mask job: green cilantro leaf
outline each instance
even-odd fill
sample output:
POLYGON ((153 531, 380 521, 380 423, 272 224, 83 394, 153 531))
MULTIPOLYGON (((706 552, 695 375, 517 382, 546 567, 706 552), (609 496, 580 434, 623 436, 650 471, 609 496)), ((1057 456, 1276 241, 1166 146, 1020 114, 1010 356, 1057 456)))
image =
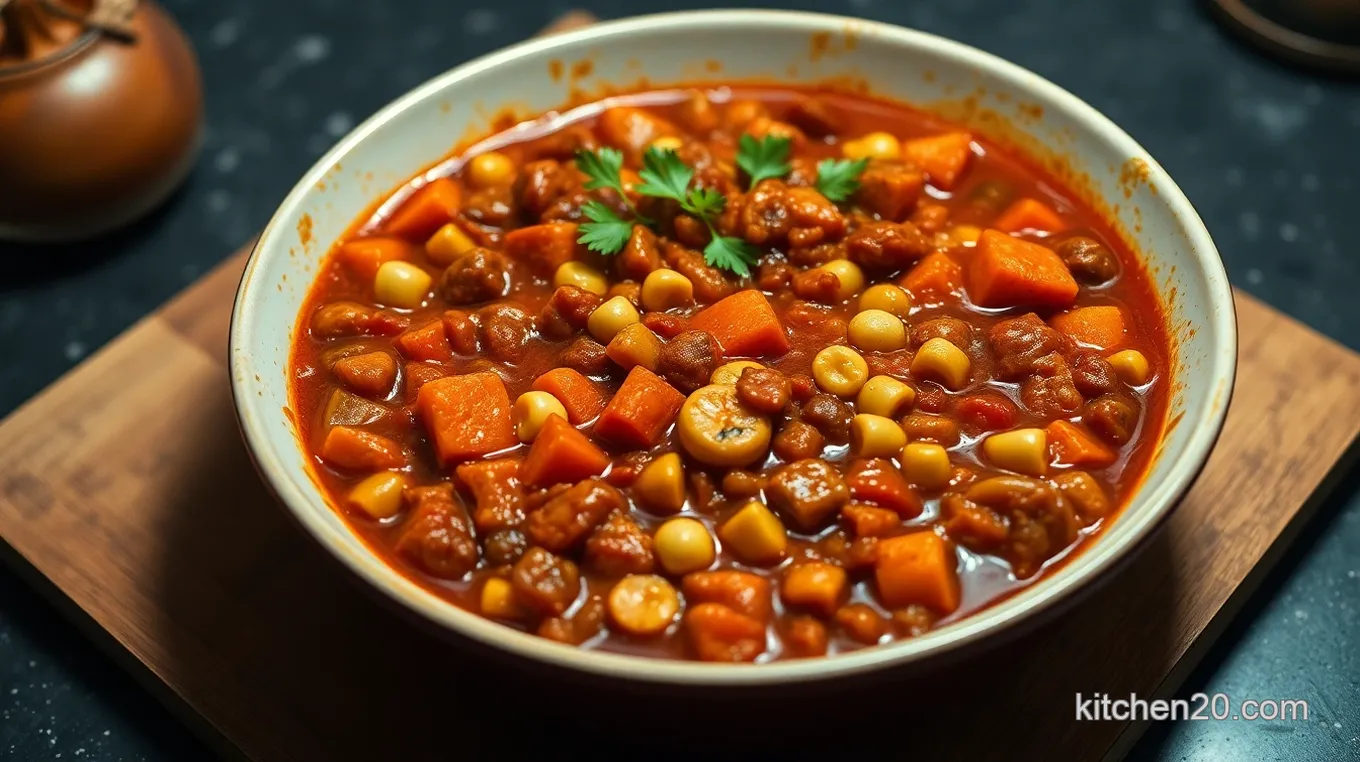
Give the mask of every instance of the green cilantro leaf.
POLYGON ((688 186, 693 177, 693 170, 686 165, 673 150, 661 150, 651 146, 643 156, 643 169, 638 173, 643 182, 636 190, 643 195, 671 199, 681 202, 685 202, 688 186))
POLYGON ((681 203, 681 209, 707 222, 721 215, 726 205, 726 198, 714 188, 696 188, 690 190, 687 196, 681 203))
POLYGON ((704 250, 705 261, 712 267, 729 271, 743 277, 750 277, 750 266, 755 264, 759 257, 759 252, 750 244, 740 238, 721 236, 713 231, 712 239, 704 250))
POLYGON ((617 254, 626 244, 632 232, 633 223, 618 216, 616 212, 598 200, 590 200, 582 208, 582 213, 592 221, 580 224, 579 229, 581 234, 577 242, 585 245, 591 250, 608 255, 617 254))
POLYGON ((859 178, 868 166, 868 158, 853 159, 825 159, 817 164, 818 173, 816 187, 821 194, 833 202, 841 202, 850 197, 859 188, 859 178))
POLYGON ((736 160, 737 164, 749 177, 752 188, 764 179, 784 177, 791 169, 788 160, 792 143, 789 138, 770 135, 757 139, 748 134, 742 134, 739 140, 739 148, 736 160))
POLYGON ((623 196, 623 189, 620 177, 624 159, 622 152, 613 148, 603 147, 594 152, 583 150, 578 151, 575 156, 575 162, 578 169, 589 178, 584 186, 587 190, 611 189, 623 196))

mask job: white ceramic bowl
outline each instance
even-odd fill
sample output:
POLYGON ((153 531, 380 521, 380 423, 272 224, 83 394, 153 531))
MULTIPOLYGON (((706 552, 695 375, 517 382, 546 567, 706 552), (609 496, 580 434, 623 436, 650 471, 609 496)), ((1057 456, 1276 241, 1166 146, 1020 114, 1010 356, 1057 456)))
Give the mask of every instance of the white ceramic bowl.
POLYGON ((1029 621, 1110 569, 1166 517, 1202 467, 1221 428, 1233 384, 1237 344, 1231 291, 1214 244, 1191 205, 1166 173, 1134 140, 1094 109, 1041 77, 976 49, 920 32, 836 16, 764 11, 716 11, 657 15, 604 23, 562 35, 533 40, 458 67, 408 93, 363 123, 311 168, 276 211, 249 261, 236 300, 230 337, 230 366, 235 399, 244 437, 262 473, 301 525, 353 572, 401 605, 444 628, 531 659, 604 675, 677 684, 760 684, 828 678, 925 660, 1029 621), (505 627, 446 603, 403 577, 372 554, 323 499, 309 474, 289 414, 288 353, 301 304, 327 248, 374 202, 451 151, 454 142, 506 105, 533 114, 566 103, 570 89, 637 82, 643 76, 656 87, 681 82, 761 79, 810 83, 830 80, 936 110, 990 137, 1015 145, 1066 179, 1069 188, 1106 210, 1147 263, 1169 312, 1175 355, 1170 429, 1144 483, 1118 518, 1089 548, 1039 584, 966 619, 914 639, 822 659, 783 661, 755 667, 658 660, 578 650, 505 627), (593 73, 584 80, 552 76, 579 59, 593 62, 593 73))

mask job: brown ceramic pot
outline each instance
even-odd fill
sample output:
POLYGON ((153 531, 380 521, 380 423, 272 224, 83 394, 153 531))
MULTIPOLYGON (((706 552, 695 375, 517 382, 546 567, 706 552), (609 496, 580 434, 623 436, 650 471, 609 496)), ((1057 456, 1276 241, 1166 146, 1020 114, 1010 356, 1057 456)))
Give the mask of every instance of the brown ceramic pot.
POLYGON ((200 139, 202 96, 199 69, 190 45, 178 27, 158 5, 141 0, 129 25, 132 37, 124 39, 59 20, 51 34, 40 35, 27 60, 0 57, 0 239, 59 242, 89 238, 132 221, 162 202, 191 169, 200 139))

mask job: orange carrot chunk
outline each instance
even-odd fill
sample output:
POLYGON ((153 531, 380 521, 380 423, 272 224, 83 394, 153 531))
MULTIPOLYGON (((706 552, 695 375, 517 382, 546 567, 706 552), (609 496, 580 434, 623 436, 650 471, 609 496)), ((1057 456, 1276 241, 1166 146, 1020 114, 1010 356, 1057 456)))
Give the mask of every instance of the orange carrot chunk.
POLYGON ((721 604, 713 603, 702 603, 689 610, 683 621, 695 653, 702 661, 735 663, 754 661, 766 648, 766 628, 764 624, 721 604))
POLYGON ((1006 233, 1012 233, 1030 230, 1048 233, 1057 233, 1064 229, 1065 225, 1061 217, 1047 205, 1035 199, 1025 198, 1015 202, 996 219, 993 226, 997 230, 1006 233))
POLYGON ((628 447, 647 448, 656 445, 674 421, 685 399, 684 395, 654 373, 641 366, 634 366, 618 391, 600 415, 594 429, 598 436, 628 447))
POLYGON ((441 464, 446 465, 475 458, 518 444, 512 417, 512 409, 508 394, 500 377, 488 371, 436 379, 421 385, 417 398, 417 410, 427 429, 441 464))
POLYGON ((1038 306, 1065 307, 1070 306, 1078 293, 1078 285, 1061 259, 1049 248, 993 230, 984 230, 968 267, 968 293, 974 304, 985 307, 1038 306))
POLYGON ((353 240, 344 244, 338 249, 337 256, 348 268, 358 275, 368 279, 374 278, 381 265, 389 261, 409 261, 412 257, 413 246, 408 242, 397 238, 387 237, 373 237, 353 240))
POLYGON ((940 305, 954 300, 962 290, 963 271, 960 265, 943 252, 935 252, 923 258, 900 280, 900 284, 911 296, 915 303, 925 305, 940 305))
POLYGON ((875 564, 875 576, 879 593, 884 604, 890 608, 899 608, 914 604, 924 605, 943 615, 948 615, 958 608, 960 601, 960 588, 957 576, 957 559, 953 547, 938 535, 930 531, 917 531, 909 534, 878 540, 875 564))
POLYGON ((1049 424, 1046 430, 1050 451, 1058 465, 1088 466, 1100 468, 1111 465, 1116 459, 1115 453, 1080 426, 1064 420, 1058 420, 1049 424))
POLYGON ((330 428, 323 442, 320 454, 322 458, 334 465, 349 469, 373 471, 400 468, 406 466, 406 455, 398 443, 386 437, 356 428, 336 425, 330 428))
POLYGON ((755 357, 784 354, 790 349, 789 342, 779 318, 764 295, 759 290, 747 289, 727 297, 701 311, 690 320, 690 329, 706 331, 715 337, 726 357, 755 357))
POLYGON ((1123 314, 1119 307, 1111 305, 1102 305, 1076 308, 1050 318, 1050 324, 1054 329, 1082 343, 1094 346, 1101 349, 1112 349, 1123 345, 1126 339, 1127 330, 1123 314))
POLYGON ((906 158, 926 172, 931 183, 937 187, 947 190, 952 188, 965 167, 971 155, 971 146, 972 136, 966 132, 951 132, 940 135, 904 141, 901 147, 906 158))
POLYGON ((597 417, 604 408, 607 400, 606 395, 600 386, 573 368, 558 368, 540 375, 532 385, 532 390, 548 392, 560 401, 567 412, 570 423, 574 425, 585 423, 597 417))
POLYGON ((552 222, 516 229, 506 234, 503 241, 503 252, 513 260, 527 264, 539 273, 552 276, 560 265, 579 258, 587 252, 586 247, 576 241, 580 236, 577 224, 568 222, 552 222))
POLYGON ((461 203, 461 189, 452 179, 439 178, 421 187, 389 218, 383 229, 386 233, 422 243, 437 229, 453 220, 461 203))
POLYGON ((529 486, 547 486, 560 483, 573 483, 602 473, 611 462, 609 456, 592 442, 585 434, 574 428, 565 420, 555 414, 549 416, 530 449, 520 470, 520 479, 529 486))
POLYGON ((411 360, 447 362, 454 359, 443 322, 435 321, 418 328, 411 329, 397 337, 396 341, 403 355, 411 360))

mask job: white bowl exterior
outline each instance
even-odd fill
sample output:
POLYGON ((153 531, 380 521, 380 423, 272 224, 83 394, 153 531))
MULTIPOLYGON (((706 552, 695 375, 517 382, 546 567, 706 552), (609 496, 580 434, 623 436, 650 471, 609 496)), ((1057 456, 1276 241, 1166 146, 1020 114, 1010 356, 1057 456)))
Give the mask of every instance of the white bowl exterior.
POLYGON ((233 388, 245 436, 263 473, 303 526, 367 582, 438 624, 521 655, 598 673, 670 683, 764 683, 831 677, 919 659, 983 637, 1052 604, 1095 576, 1139 542, 1174 505, 1201 468, 1218 433, 1232 388, 1236 356, 1235 322, 1230 291, 1218 253, 1190 204, 1157 163, 1127 135, 1080 100, 1030 72, 969 47, 919 32, 840 17, 769 11, 717 11, 640 17, 529 42, 452 70, 399 99, 357 128, 313 167, 288 196, 266 229, 247 267, 233 315, 230 356, 233 388), (656 660, 577 650, 506 628, 444 602, 378 560, 325 502, 310 476, 289 415, 289 355, 296 318, 324 253, 367 207, 451 150, 455 141, 504 105, 534 114, 567 102, 570 87, 632 83, 644 76, 655 86, 696 81, 771 79, 817 83, 840 75, 867 82, 874 94, 924 105, 974 94, 982 108, 1012 118, 1011 127, 1060 150, 1075 171, 1087 174, 1096 197, 1120 201, 1116 218, 1146 261, 1167 307, 1176 352, 1170 429, 1144 483, 1125 510, 1095 543, 1047 579, 997 605, 916 639, 823 659, 786 661, 753 667, 656 660), (584 81, 556 81, 549 74, 550 62, 586 59, 593 60, 593 75, 584 81), (1145 182, 1131 183, 1123 169, 1130 158, 1146 161, 1145 182), (834 54, 810 56, 812 35, 827 32, 834 54), (1030 103, 1043 106, 1041 118, 1023 110, 1030 103), (721 61, 720 73, 705 71, 708 60, 721 61))

